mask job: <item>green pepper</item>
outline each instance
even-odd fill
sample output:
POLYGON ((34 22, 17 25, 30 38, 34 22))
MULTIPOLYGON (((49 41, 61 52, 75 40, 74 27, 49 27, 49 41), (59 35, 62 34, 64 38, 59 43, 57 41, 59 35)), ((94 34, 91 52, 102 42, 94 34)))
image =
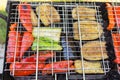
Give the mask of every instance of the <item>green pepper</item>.
POLYGON ((59 44, 59 42, 55 42, 55 41, 49 38, 45 37, 39 37, 39 39, 35 39, 32 46, 32 50, 37 50, 37 46, 38 46, 38 50, 62 50, 62 48, 59 44))

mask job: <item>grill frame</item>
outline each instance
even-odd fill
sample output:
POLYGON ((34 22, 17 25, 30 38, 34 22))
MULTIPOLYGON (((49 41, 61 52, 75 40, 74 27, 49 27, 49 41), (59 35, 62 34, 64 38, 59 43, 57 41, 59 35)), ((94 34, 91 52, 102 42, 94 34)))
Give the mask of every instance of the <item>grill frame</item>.
MULTIPOLYGON (((10 8, 9 9, 10 11, 9 11, 9 16, 8 16, 8 26, 10 26, 10 16, 11 14, 10 13, 11 13, 12 5, 11 4, 14 3, 14 2, 10 2, 10 8)), ((7 50, 7 44, 6 44, 6 49, 5 49, 5 52, 7 50)), ((8 34, 9 31, 9 27, 8 27, 8 30, 7 30, 8 31, 7 34, 8 34)), ((6 41, 6 43, 7 43, 8 40, 8 37, 6 41)), ((117 65, 112 63, 111 64, 112 64, 115 66, 117 65)), ((103 78, 105 77, 105 75, 103 75, 103 78)), ((90 79, 90 77, 88 77, 87 79, 90 79)), ((19 3, 19 2, 15 2, 15 3, 19 3)), ((68 74, 66 74, 66 77, 68 74)), ((22 80, 22 79, 19 79, 19 80, 22 80)), ((55 75, 56 77, 57 75, 55 75)), ((99 77, 100 75, 98 75, 99 77)), ((43 78, 43 80, 45 79, 43 78)), ((47 80, 46 78, 45 80, 47 80)), ((81 80, 82 78, 80 79, 81 80)), ((99 79, 99 78, 96 78, 99 79)), ((108 75, 106 74, 106 75, 108 75)), ((23 79, 23 80, 25 80, 23 79)), ((95 75, 96 76, 96 75, 95 75)), ((79 78, 80 78, 80 77, 79 78)), ((52 79, 51 79, 52 80, 52 79)), ((58 80, 59 80, 59 79, 58 80)), ((84 79, 85 80, 85 79, 84 79)))

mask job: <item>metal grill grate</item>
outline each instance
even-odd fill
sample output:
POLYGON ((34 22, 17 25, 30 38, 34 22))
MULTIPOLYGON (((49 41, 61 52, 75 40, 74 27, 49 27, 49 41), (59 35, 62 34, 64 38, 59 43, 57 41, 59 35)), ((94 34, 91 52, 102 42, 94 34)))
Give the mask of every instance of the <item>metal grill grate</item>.
MULTIPOLYGON (((28 70, 27 72, 31 70, 35 72, 27 77, 30 77, 30 80, 36 79, 37 80, 41 80, 41 77, 45 77, 50 75, 42 75, 42 73, 41 72, 45 69, 40 69, 38 68, 40 63, 47 65, 47 64, 51 64, 53 66, 47 71, 51 73, 50 76, 51 76, 55 79, 53 80, 58 80, 59 75, 65 75, 65 80, 76 79, 81 79, 85 80, 90 79, 92 79, 87 77, 91 75, 93 80, 94 79, 93 75, 94 76, 106 75, 111 69, 110 64, 109 58, 108 60, 109 51, 107 51, 107 43, 105 34, 106 34, 104 21, 102 18, 101 9, 100 11, 101 5, 105 5, 103 3, 89 2, 79 2, 75 1, 77 2, 60 2, 62 3, 54 2, 28 2, 27 5, 30 4, 30 5, 37 16, 37 26, 32 28, 36 28, 36 31, 31 33, 35 37, 34 42, 36 39, 36 45, 34 46, 35 50, 31 50, 34 43, 33 41, 32 44, 29 48, 29 49, 25 50, 24 54, 21 59, 24 59, 31 56, 31 55, 35 55, 34 58, 36 58, 35 62, 23 62, 19 59, 16 62, 16 58, 20 58, 19 56, 16 56, 18 50, 17 49, 19 34, 20 32, 21 36, 19 37, 23 38, 24 36, 24 32, 27 32, 23 24, 24 23, 20 21, 20 17, 18 9, 18 5, 21 4, 25 4, 22 2, 15 2, 10 5, 14 6, 11 10, 9 17, 10 23, 9 21, 10 24, 17 23, 16 34, 16 36, 12 36, 15 40, 16 41, 12 40, 11 42, 15 43, 15 47, 13 44, 10 44, 14 48, 13 50, 15 51, 8 51, 8 47, 7 49, 7 53, 12 52, 13 52, 14 56, 14 60, 11 62, 6 62, 5 65, 5 71, 10 71, 10 73, 10 75, 14 76, 16 78, 22 79, 26 79, 27 78, 24 76, 15 76, 17 70, 25 71, 28 70), (46 3, 51 5, 49 10, 45 13, 47 17, 49 16, 48 22, 49 20, 50 24, 46 27, 45 24, 41 18, 45 15, 41 13, 45 10, 39 9, 37 13, 36 11, 36 7, 46 3), (49 50, 50 53, 54 53, 54 56, 44 62, 40 62, 39 59, 42 58, 46 58, 43 56, 38 56, 45 52, 47 55, 48 47, 49 49, 57 48, 56 43, 63 48, 60 50, 49 50), (19 65, 23 64, 28 65, 26 64, 30 64, 29 67, 33 64, 35 64, 35 68, 25 69, 19 68, 21 69, 16 69, 16 63, 19 63, 19 65), (62 61, 67 61, 67 66, 63 68, 61 68, 61 67, 65 65, 66 64, 62 63, 60 68, 59 67, 55 69, 55 62, 59 62, 62 61), (56 17, 54 10, 52 9, 53 7, 56 9, 60 17, 60 21, 56 23, 56 22, 53 21, 57 19, 52 17, 54 16, 53 15, 56 17), (53 41, 58 38, 59 31, 54 31, 54 29, 61 29, 60 36, 60 41, 59 39, 58 42, 53 41), (72 15, 72 11, 76 8, 76 12, 77 19, 74 19, 72 15), (55 70, 67 70, 64 72, 54 73, 55 70), (91 36, 96 36, 97 34, 97 37, 92 39, 87 39, 91 36), (73 65, 74 66, 71 70, 71 65, 70 61, 72 60, 73 62, 72 66, 73 65), (12 64, 13 64, 11 71, 10 70, 8 66, 12 64), (73 77, 70 76, 76 75, 80 76, 79 78, 73 77), (38 45, 43 42, 46 41, 44 45, 38 45), (46 49, 43 51, 38 49, 43 48, 46 49), (82 5, 82 9, 85 8, 84 10, 79 10, 82 5), (52 30, 48 34, 47 30, 52 30), (50 39, 50 41, 47 41, 46 37, 50 39), (77 39, 74 38, 77 33, 77 39), (93 18, 93 20, 89 19, 88 17, 93 18), (95 11, 95 14, 90 12, 95 11), (80 67, 76 66, 78 63, 80 67), (96 32, 92 31, 90 30, 95 30, 96 32), (41 29, 47 29, 45 30, 41 31, 43 30, 41 29), (41 37, 41 35, 45 35, 41 37), (39 39, 43 39, 43 41, 41 40, 39 39), (53 35, 56 34, 57 36, 53 35), (43 16, 40 15, 42 14, 43 16), (85 38, 86 40, 83 39, 85 38), (88 67, 91 66, 93 67, 88 67)), ((22 13, 20 14, 27 15, 31 15, 26 12, 27 13, 22 13)), ((10 36, 8 36, 8 46, 9 42, 10 36)), ((25 41, 27 43, 32 41, 27 40, 29 41, 25 41)), ((26 21, 30 19, 26 17, 26 21)), ((8 33, 10 34, 9 32, 15 32, 15 31, 9 31, 8 33)), ((10 58, 6 55, 6 59, 10 58)), ((115 31, 111 31, 112 34, 115 31)), ((29 37, 31 36, 27 36, 26 39, 29 37)), ((22 43, 24 41, 19 41, 22 43)), ((119 31, 118 28, 117 31, 119 31)), ((20 48, 22 48, 21 45, 20 48)), ((48 80, 47 77, 46 80, 48 80)), ((32 22, 27 22, 30 23, 32 22)), ((61 65, 56 65, 59 66, 61 65)))

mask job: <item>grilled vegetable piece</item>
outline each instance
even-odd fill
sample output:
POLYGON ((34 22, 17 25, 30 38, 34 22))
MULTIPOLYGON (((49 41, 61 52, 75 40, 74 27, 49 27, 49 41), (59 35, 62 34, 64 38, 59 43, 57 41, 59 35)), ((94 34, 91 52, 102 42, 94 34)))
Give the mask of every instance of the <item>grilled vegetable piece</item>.
MULTIPOLYGON (((46 61, 48 58, 52 58, 55 54, 53 52, 49 51, 42 51, 39 53, 39 57, 38 60, 42 62, 46 61)), ((21 60, 21 62, 36 62, 36 56, 38 55, 35 54, 33 55, 28 57, 21 60)))
MULTIPOLYGON (((35 39, 32 46, 32 50, 37 50, 37 46, 37 44, 39 48, 38 49, 39 50, 62 50, 62 48, 59 44, 58 42, 54 42, 54 41, 48 38, 44 37, 40 37, 39 40, 35 39)), ((57 37, 57 36, 56 35, 56 37, 57 37)))
POLYGON ((36 9, 37 16, 38 14, 40 17, 40 19, 45 26, 47 26, 53 23, 60 22, 60 16, 56 9, 51 5, 47 3, 43 3, 43 4, 38 6, 36 9))
POLYGON ((61 61, 48 64, 46 64, 42 71, 42 75, 48 74, 52 74, 52 69, 53 71, 53 73, 57 73, 66 72, 68 71, 68 67, 70 71, 72 69, 69 67, 72 67, 73 61, 71 60, 69 61, 61 61))
POLYGON ((80 40, 80 36, 81 36, 81 40, 93 40, 98 38, 102 35, 103 31, 103 29, 100 24, 95 21, 89 21, 85 20, 87 21, 80 21, 80 23, 78 22, 73 23, 73 31, 74 39, 76 40, 80 40))
POLYGON ((36 27, 38 24, 38 19, 34 11, 33 10, 32 8, 31 11, 31 16, 32 26, 36 27))
MULTIPOLYGON (((102 70, 100 62, 92 62, 84 61, 83 63, 84 67, 84 70, 86 74, 95 73, 104 73, 104 71, 102 70)), ((83 70, 82 65, 82 61, 80 60, 76 60, 75 62, 74 60, 75 71, 78 73, 83 73, 83 71, 82 68, 83 70)))
POLYGON ((118 28, 120 28, 120 6, 115 6, 114 8, 115 20, 114 25, 115 23, 116 22, 118 28))
POLYGON ((115 52, 116 58, 114 61, 115 62, 118 64, 120 64, 120 34, 116 33, 117 34, 112 34, 113 42, 115 52))
POLYGON ((15 24, 11 24, 10 29, 10 31, 15 31, 15 28, 17 28, 17 23, 13 23, 15 24))
POLYGON ((20 55, 20 51, 21 41, 21 34, 20 33, 15 31, 15 29, 13 29, 18 25, 16 24, 11 24, 11 27, 10 27, 12 31, 9 31, 8 37, 9 37, 8 41, 7 52, 7 60, 5 61, 9 62, 13 62, 15 57, 16 57, 15 61, 16 59, 17 61, 20 55), (13 28, 13 27, 14 27, 14 28, 13 28))
MULTIPOLYGON (((34 63, 30 64, 32 63, 28 63, 16 62, 17 63, 13 64, 14 63, 10 64, 10 71, 13 75, 14 72, 14 76, 27 76, 35 73, 36 69, 36 64, 34 63), (15 68, 14 66, 15 65, 15 68), (13 72, 13 70, 14 70, 14 71, 13 72)), ((45 64, 43 63, 39 63, 38 65, 38 69, 39 71, 43 70, 43 69, 45 66, 45 64)), ((64 72, 68 71, 68 67, 62 69, 65 69, 63 70, 56 70, 53 72, 57 73, 64 72)), ((73 70, 75 68, 72 64, 69 69, 69 70, 73 70)), ((48 71, 47 74, 51 74, 51 72, 48 73, 48 71)), ((45 74, 47 73, 44 74, 42 75, 46 75, 45 74)), ((59 69, 61 69, 60 67, 59 69)))
POLYGON ((24 32, 21 45, 20 54, 20 59, 22 59, 22 57, 24 54, 29 48, 29 46, 30 48, 34 40, 34 38, 32 34, 33 33, 28 32, 24 32))
POLYGON ((37 38, 38 36, 41 37, 49 38, 50 40, 54 40, 55 42, 59 42, 60 40, 61 30, 63 29, 59 28, 49 28, 43 27, 37 28, 39 27, 34 27, 33 30, 32 35, 33 33, 33 36, 37 38))
MULTIPOLYGON (((27 76, 32 74, 35 73, 36 69, 36 55, 36 54, 29 57, 22 59, 21 62, 17 62, 14 64, 13 62, 10 66, 10 70, 12 74, 13 72, 13 68, 14 70, 14 76, 27 76)), ((39 53, 38 64, 39 62, 38 67, 38 69, 39 71, 43 69, 45 65, 45 61, 49 58, 52 58, 54 55, 54 53, 50 51, 42 51, 39 53)))
POLYGON ((62 48, 59 44, 60 40, 61 30, 61 28, 49 28, 43 27, 45 28, 37 28, 36 26, 33 30, 33 34, 32 32, 33 36, 37 39, 35 39, 32 46, 32 50, 37 50, 37 46, 38 44, 39 50, 61 50, 62 48), (38 38, 39 36, 39 39, 36 38, 38 38))
POLYGON ((112 4, 106 3, 106 6, 108 14, 109 24, 107 28, 107 30, 112 30, 114 28, 115 24, 115 20, 113 8, 111 5, 112 4))
POLYGON ((108 58, 105 44, 107 43, 103 42, 97 41, 92 41, 90 42, 86 42, 88 43, 84 44, 82 48, 81 47, 83 57, 88 60, 98 60, 107 59, 108 58))
POLYGON ((30 5, 31 4, 23 3, 21 4, 19 4, 18 7, 18 13, 20 17, 20 20, 22 24, 28 32, 32 32, 32 26, 31 13, 31 9, 32 9, 30 5))
MULTIPOLYGON (((32 74, 36 72, 36 64, 34 63, 30 63, 24 62, 26 63, 22 62, 15 62, 15 65, 14 63, 10 64, 10 71, 13 75, 14 73, 14 76, 27 76, 32 74)), ((38 66, 38 70, 39 70, 43 69, 45 64, 43 63, 39 63, 38 66)))
POLYGON ((72 13, 72 15, 73 19, 78 20, 79 17, 81 20, 87 20, 85 19, 91 20, 95 20, 95 16, 97 11, 95 9, 89 8, 85 6, 79 6, 75 8, 73 8, 72 13))

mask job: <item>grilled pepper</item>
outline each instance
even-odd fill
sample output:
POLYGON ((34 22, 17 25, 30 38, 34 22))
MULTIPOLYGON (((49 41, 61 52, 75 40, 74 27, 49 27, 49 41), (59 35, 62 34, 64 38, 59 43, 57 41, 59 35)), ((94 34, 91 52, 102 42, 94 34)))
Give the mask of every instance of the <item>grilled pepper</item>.
POLYGON ((18 25, 15 23, 16 24, 12 24, 10 28, 11 30, 10 32, 9 30, 9 35, 7 36, 9 36, 7 50, 7 62, 13 62, 15 57, 16 57, 15 61, 16 59, 17 61, 20 55, 20 51, 21 41, 21 35, 18 31, 17 33, 14 28, 18 25), (16 54, 16 55, 15 56, 15 54, 16 54))
POLYGON ((112 34, 113 42, 115 52, 116 58, 114 61, 115 62, 118 64, 120 64, 120 34, 116 33, 117 34, 112 34))
MULTIPOLYGON (((39 53, 39 56, 38 60, 42 62, 46 61, 47 59, 53 57, 54 55, 54 53, 50 51, 44 51, 39 53)), ((36 55, 36 54, 29 57, 22 59, 21 62, 36 62, 36 55)))
MULTIPOLYGON (((36 61, 36 55, 36 54, 29 57, 22 59, 21 62, 17 62, 14 64, 13 62, 10 66, 10 70, 13 74, 13 68, 15 70, 14 73, 15 76, 27 76, 32 74, 35 73, 36 69, 36 63, 35 65, 36 61), (15 68, 14 66, 15 64, 15 68)), ((39 62, 38 67, 39 70, 43 69, 43 68, 45 64, 45 60, 47 60, 49 58, 54 56, 54 53, 50 51, 44 51, 39 53, 39 59, 38 57, 39 62)))
POLYGON ((120 28, 120 6, 115 6, 114 8, 115 20, 116 24, 117 23, 118 28, 120 28))
POLYGON ((17 23, 13 23, 15 24, 11 24, 10 29, 10 31, 15 31, 16 26, 17 28, 17 23))
POLYGON ((109 25, 108 24, 107 30, 112 30, 114 28, 115 24, 115 20, 113 8, 111 5, 112 4, 106 3, 107 8, 106 6, 108 13, 109 25))
POLYGON ((29 48, 29 46, 30 48, 34 40, 34 38, 30 32, 24 32, 21 45, 20 54, 20 59, 22 59, 22 57, 24 54, 29 48))
POLYGON ((59 44, 59 43, 49 39, 50 38, 44 37, 39 37, 39 40, 35 39, 32 46, 32 50, 37 50, 37 44, 39 46, 38 50, 62 50, 62 48, 59 44))
MULTIPOLYGON (((36 64, 34 63, 29 63, 25 62, 27 63, 20 62, 16 62, 14 65, 14 63, 10 64, 10 72, 14 74, 14 76, 27 76, 32 74, 36 72, 36 64), (14 71, 13 72, 13 70, 14 70, 14 71)), ((43 63, 39 63, 38 66, 38 70, 44 69, 43 68, 45 64, 43 63)))
POLYGON ((32 32, 32 26, 31 13, 31 9, 32 9, 30 5, 31 4, 24 3, 23 4, 19 4, 18 7, 18 13, 20 17, 20 20, 22 24, 28 32, 32 32))
POLYGON ((48 64, 46 64, 42 71, 42 75, 48 74, 52 74, 52 69, 53 71, 53 73, 56 73, 67 72, 69 67, 70 71, 72 67, 73 69, 73 64, 72 66, 73 62, 72 60, 69 61, 61 61, 48 64))

